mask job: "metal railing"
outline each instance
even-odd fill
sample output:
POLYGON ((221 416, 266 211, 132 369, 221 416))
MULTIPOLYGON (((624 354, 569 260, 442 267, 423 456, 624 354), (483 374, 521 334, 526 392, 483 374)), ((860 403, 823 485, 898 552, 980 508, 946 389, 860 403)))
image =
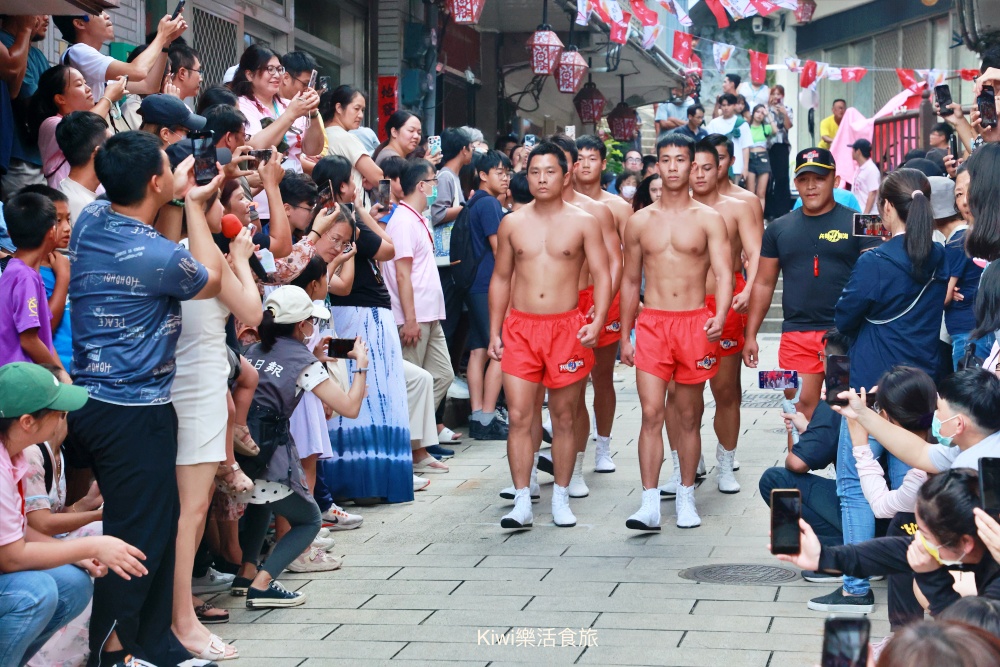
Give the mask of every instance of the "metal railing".
POLYGON ((898 167, 905 161, 904 156, 913 149, 922 149, 929 145, 929 137, 931 129, 937 120, 930 98, 930 90, 924 90, 919 108, 898 113, 875 120, 872 141, 872 150, 873 158, 883 174, 887 173, 898 167))

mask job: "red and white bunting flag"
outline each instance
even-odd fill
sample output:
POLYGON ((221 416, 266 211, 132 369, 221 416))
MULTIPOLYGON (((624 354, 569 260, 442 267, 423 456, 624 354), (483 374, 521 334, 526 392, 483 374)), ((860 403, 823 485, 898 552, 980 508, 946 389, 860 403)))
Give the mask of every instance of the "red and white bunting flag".
POLYGON ((631 0, 630 5, 634 15, 644 27, 649 27, 657 25, 659 19, 657 13, 648 7, 643 0, 631 0))
POLYGON ((810 60, 806 60, 801 69, 800 80, 800 87, 807 88, 817 80, 817 62, 810 60))
POLYGON ((621 21, 615 21, 610 26, 610 42, 624 45, 627 42, 630 28, 631 14, 625 11, 621 21))
POLYGON ((726 65, 734 53, 735 46, 733 45, 717 42, 713 43, 713 52, 716 69, 721 73, 725 71, 726 65))
POLYGON ((749 54, 751 77, 751 82, 755 85, 760 85, 764 83, 766 79, 766 70, 768 59, 768 54, 757 52, 753 50, 749 50, 749 54))
POLYGON ((575 21, 577 25, 585 26, 589 24, 589 20, 593 9, 591 0, 577 0, 577 13, 575 21))
POLYGON ((947 76, 947 70, 931 69, 920 69, 915 71, 927 81, 928 86, 932 88, 944 84, 947 76))
POLYGON ((973 68, 969 69, 962 69, 958 70, 960 78, 965 81, 975 81, 981 74, 980 70, 973 68))
POLYGON ((911 92, 915 92, 921 88, 921 84, 917 82, 915 73, 913 69, 905 69, 897 68, 896 71, 898 77, 904 89, 910 90, 911 92))
POLYGON ((721 0, 704 0, 707 4, 710 10, 715 17, 719 28, 727 28, 730 24, 727 12, 721 3, 721 0))
POLYGON ((749 0, 750 3, 761 16, 767 16, 779 10, 781 8, 771 0, 749 0))
POLYGON ((693 24, 686 11, 674 0, 658 0, 659 4, 666 9, 677 16, 678 20, 682 26, 689 27, 693 24))
POLYGON ((858 82, 862 80, 867 72, 867 69, 863 67, 846 67, 841 69, 841 80, 844 82, 858 82))
POLYGON ((692 35, 679 31, 675 31, 674 36, 672 58, 685 66, 690 61, 693 50, 692 35))
POLYGON ((790 73, 798 73, 802 66, 802 61, 797 58, 786 57, 784 62, 790 73))
POLYGON ((822 62, 816 62, 816 80, 821 80, 826 78, 826 71, 829 66, 828 63, 822 62))
POLYGON ((643 26, 643 35, 642 44, 643 48, 647 50, 651 49, 659 38, 663 31, 663 26, 660 24, 649 26, 643 26))
POLYGON ((798 0, 772 0, 772 2, 782 9, 787 9, 793 11, 798 8, 798 0))

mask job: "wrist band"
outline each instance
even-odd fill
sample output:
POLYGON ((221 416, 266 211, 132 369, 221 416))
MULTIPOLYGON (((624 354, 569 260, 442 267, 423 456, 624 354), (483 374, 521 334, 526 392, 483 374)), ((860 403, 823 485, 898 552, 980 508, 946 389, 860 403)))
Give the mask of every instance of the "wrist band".
POLYGON ((354 373, 367 373, 369 369, 368 368, 360 369, 361 368, 354 370, 354 373))
POLYGON ((315 230, 313 229, 311 229, 307 235, 308 236, 309 234, 316 233, 317 235, 317 239, 321 238, 321 234, 315 230))
POLYGON ((175 207, 182 208, 186 205, 185 204, 184 200, 180 199, 174 199, 167 203, 168 204, 175 207))

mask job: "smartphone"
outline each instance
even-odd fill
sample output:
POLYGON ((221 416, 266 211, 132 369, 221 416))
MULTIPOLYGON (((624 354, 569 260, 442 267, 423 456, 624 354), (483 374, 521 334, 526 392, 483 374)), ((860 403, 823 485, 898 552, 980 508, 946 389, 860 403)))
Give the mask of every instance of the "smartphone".
POLYGON ((878 237, 886 239, 890 236, 884 225, 880 215, 874 214, 859 214, 857 213, 853 215, 853 235, 864 237, 878 237))
POLYGON ((330 76, 319 76, 318 79, 318 84, 317 91, 321 93, 329 89, 330 80, 330 76))
POLYGON ((995 93, 993 86, 984 85, 980 94, 977 100, 978 109, 980 114, 982 128, 995 128, 998 124, 995 93))
POLYGON ((391 182, 387 179, 382 179, 379 181, 378 194, 378 203, 387 208, 389 207, 391 200, 391 182))
POLYGON ((183 9, 186 3, 186 0, 179 0, 172 15, 171 16, 171 20, 175 20, 179 15, 183 9))
POLYGON ((949 151, 953 158, 957 160, 959 157, 959 143, 957 133, 952 133, 948 140, 949 144, 949 151))
POLYGON ((209 183, 218 175, 217 158, 216 148, 214 144, 212 131, 190 132, 187 137, 192 141, 192 153, 195 159, 194 168, 195 181, 197 185, 205 185, 209 183))
POLYGON ((979 459, 979 480, 981 500, 981 505, 985 512, 995 519, 1000 517, 1000 458, 985 457, 979 459))
POLYGON ((318 72, 312 69, 309 81, 308 88, 315 89, 316 85, 318 72))
POLYGON ((825 623, 823 650, 821 661, 821 667, 866 667, 868 660, 868 646, 870 631, 870 620, 864 616, 829 617, 825 623))
POLYGON ((524 138, 524 145, 526 149, 530 150, 536 146, 538 142, 538 137, 533 134, 527 134, 524 138))
POLYGON ((264 163, 270 161, 272 154, 272 149, 256 149, 249 152, 249 156, 256 158, 258 168, 264 163))
POLYGON ((429 155, 434 155, 441 152, 441 137, 437 135, 433 135, 428 137, 428 151, 429 155))
POLYGON ((328 181, 326 186, 318 193, 317 204, 317 209, 329 209, 333 207, 333 194, 332 181, 328 181))
POLYGON ((935 86, 934 92, 937 104, 939 108, 939 114, 943 117, 952 115, 953 111, 947 107, 953 103, 950 87, 946 84, 935 86))
POLYGON ((791 370, 773 370, 769 371, 759 371, 759 389, 776 389, 781 390, 798 388, 798 375, 797 371, 791 370))
POLYGON ((328 356, 335 358, 339 358, 344 359, 348 358, 348 354, 354 349, 355 341, 354 339, 342 339, 334 338, 330 340, 328 348, 328 356))
POLYGON ((800 553, 800 533, 799 520, 801 516, 801 492, 797 489, 773 489, 771 493, 771 554, 786 554, 793 555, 800 553))
POLYGON ((826 389, 826 400, 829 405, 847 405, 846 401, 837 398, 838 394, 850 390, 850 360, 848 356, 844 355, 829 355, 826 357, 827 363, 825 379, 826 389))

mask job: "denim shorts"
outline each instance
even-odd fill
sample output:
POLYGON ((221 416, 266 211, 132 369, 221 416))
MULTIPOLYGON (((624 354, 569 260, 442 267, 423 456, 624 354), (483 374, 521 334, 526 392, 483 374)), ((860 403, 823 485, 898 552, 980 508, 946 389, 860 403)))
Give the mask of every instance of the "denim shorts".
POLYGON ((762 175, 771 174, 771 169, 767 152, 757 153, 750 152, 748 172, 758 175, 762 175))

